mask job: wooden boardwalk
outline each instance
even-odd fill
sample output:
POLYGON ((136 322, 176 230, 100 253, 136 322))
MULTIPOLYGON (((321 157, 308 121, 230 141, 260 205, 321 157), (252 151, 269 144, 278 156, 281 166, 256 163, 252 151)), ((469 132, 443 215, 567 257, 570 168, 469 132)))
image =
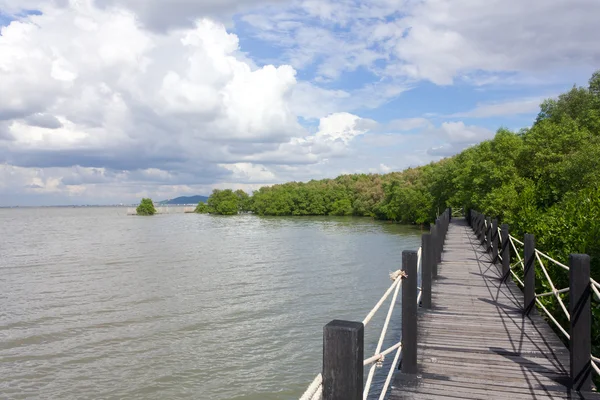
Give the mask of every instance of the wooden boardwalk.
POLYGON ((418 375, 397 374, 389 399, 578 399, 583 398, 600 399, 600 394, 571 392, 566 386, 569 381, 569 352, 542 317, 535 311, 525 318, 522 313, 523 295, 520 289, 509 279, 507 283, 501 284, 499 266, 491 264, 491 259, 481 246, 470 228, 464 220, 456 220, 450 224, 441 263, 438 268, 438 279, 433 281, 432 294, 433 309, 420 312, 418 322, 418 375))

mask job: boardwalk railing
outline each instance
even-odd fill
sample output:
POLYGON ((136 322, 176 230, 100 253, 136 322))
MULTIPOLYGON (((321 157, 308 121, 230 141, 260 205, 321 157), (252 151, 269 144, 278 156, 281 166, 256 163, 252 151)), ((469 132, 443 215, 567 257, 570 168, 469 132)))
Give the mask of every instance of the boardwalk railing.
POLYGON ((527 316, 536 305, 542 310, 548 319, 569 343, 571 387, 584 392, 590 390, 592 385, 592 370, 600 376, 600 359, 591 354, 591 308, 590 304, 592 291, 600 300, 600 284, 590 277, 590 257, 585 254, 570 254, 568 266, 535 248, 535 237, 531 234, 525 234, 522 242, 511 235, 507 223, 498 228, 498 221, 472 210, 467 215, 467 219, 481 243, 492 255, 492 261, 502 263, 503 280, 510 276, 523 288, 524 297, 523 312, 527 316), (569 272, 569 288, 557 288, 547 269, 547 262, 569 272), (554 296, 564 316, 569 323, 568 332, 557 320, 542 302, 541 297, 554 296), (542 293, 536 293, 536 271, 544 280, 545 286, 551 290, 542 293), (564 304, 568 294, 568 307, 564 304), (511 259, 516 261, 511 265, 511 259))
POLYGON ((368 398, 375 374, 382 367, 385 356, 395 352, 394 357, 379 396, 380 400, 385 398, 398 363, 401 359, 400 370, 406 374, 415 374, 417 370, 417 311, 419 304, 424 308, 431 308, 431 279, 437 277, 437 266, 440 261, 445 239, 452 213, 451 209, 446 209, 436 220, 429 233, 422 234, 422 246, 416 251, 402 251, 402 269, 390 274, 392 284, 362 322, 335 320, 325 325, 323 335, 323 372, 316 377, 299 400, 359 400, 368 398), (369 323, 390 295, 392 295, 383 327, 373 356, 364 359, 364 329, 369 323), (399 291, 402 285, 402 340, 382 351, 399 291), (363 386, 365 366, 370 366, 366 382, 363 386), (422 287, 417 287, 420 280, 422 287))

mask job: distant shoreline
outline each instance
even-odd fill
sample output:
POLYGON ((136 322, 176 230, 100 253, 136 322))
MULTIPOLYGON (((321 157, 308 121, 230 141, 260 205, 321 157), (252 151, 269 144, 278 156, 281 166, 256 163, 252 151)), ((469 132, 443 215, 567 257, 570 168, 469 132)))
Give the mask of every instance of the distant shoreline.
MULTIPOLYGON (((25 206, 0 206, 0 209, 29 208, 124 208, 137 207, 138 204, 122 204, 120 205, 47 205, 25 206)), ((156 206, 163 207, 186 207, 197 206, 197 204, 174 204, 158 205, 156 206)))

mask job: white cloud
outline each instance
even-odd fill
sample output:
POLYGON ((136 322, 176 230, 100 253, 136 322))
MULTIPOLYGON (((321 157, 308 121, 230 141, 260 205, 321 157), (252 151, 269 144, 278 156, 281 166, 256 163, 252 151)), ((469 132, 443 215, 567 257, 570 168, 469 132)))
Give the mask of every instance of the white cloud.
POLYGON ((475 143, 492 138, 494 134, 492 131, 482 127, 471 125, 465 125, 463 121, 457 122, 446 122, 442 123, 439 131, 446 140, 451 143, 475 143))
POLYGON ((234 164, 222 164, 221 166, 233 172, 233 179, 238 181, 249 182, 267 183, 276 181, 276 177, 275 174, 263 165, 248 163, 236 163, 234 164))
MULTIPOLYGON (((423 114, 422 104, 390 104, 380 111, 371 112, 427 80, 436 84, 489 85, 562 82, 570 71, 586 72, 600 63, 595 16, 600 13, 600 3, 594 0, 552 0, 475 2, 468 0, 346 0, 336 1, 290 0, 176 0, 166 7, 163 0, 0 0, 4 15, 16 15, 24 8, 41 11, 41 15, 20 16, 0 34, 0 156, 2 201, 17 188, 20 194, 58 196, 130 196, 153 191, 162 196, 230 185, 248 189, 259 183, 332 176, 342 171, 383 170, 424 162, 493 136, 492 131, 458 121, 432 125, 440 116, 423 114), (239 51, 239 37, 231 32, 232 15, 262 6, 261 10, 240 17, 246 24, 239 31, 272 44, 268 62, 239 51), (386 117, 395 113, 403 118, 382 123, 358 116, 368 114, 386 117), (384 159, 374 152, 387 152, 384 159)), ((475 108, 445 118, 484 118, 535 112, 541 98, 533 97, 495 103, 481 102, 475 108)))
MULTIPOLYGON (((193 26, 196 19, 202 17, 209 17, 227 22, 235 14, 261 6, 286 2, 287 0, 183 0, 170 1, 167 5, 163 0, 93 0, 94 4, 99 7, 105 9, 116 7, 125 8, 136 14, 145 27, 157 31, 163 31, 176 28, 193 26)), ((7 14, 17 14, 23 10, 47 10, 53 8, 60 8, 68 6, 73 0, 0 0, 0 10, 7 14)), ((85 3, 92 0, 80 0, 85 3)))
POLYGON ((294 69, 288 65, 255 67, 239 52, 237 36, 227 32, 224 26, 209 19, 199 19, 194 27, 155 33, 139 26, 136 15, 124 9, 114 8, 99 9, 90 1, 72 1, 64 7, 42 7, 43 14, 25 17, 2 28, 0 39, 0 163, 17 171, 30 186, 18 185, 24 193, 76 192, 75 186, 90 188, 95 185, 152 183, 160 185, 200 184, 277 179, 263 164, 317 164, 327 159, 347 155, 349 142, 367 129, 355 126, 362 119, 350 114, 337 114, 340 105, 318 111, 302 104, 316 104, 310 95, 292 99, 297 83, 294 69), (312 136, 297 121, 302 109, 310 109, 308 118, 321 118, 321 129, 312 136), (44 180, 38 175, 44 171, 53 177, 44 180))
POLYGON ((458 76, 476 74, 480 71, 499 72, 511 72, 529 74, 560 69, 573 69, 573 63, 590 68, 597 66, 600 59, 600 45, 597 40, 596 17, 600 12, 600 3, 594 0, 559 1, 537 0, 525 2, 514 0, 495 0, 484 2, 462 0, 451 2, 440 0, 427 0, 414 4, 403 24, 408 31, 404 37, 395 39, 397 43, 396 54, 403 63, 403 73, 418 79, 427 79, 439 84, 449 84, 458 76))
POLYGON ((549 96, 545 97, 537 97, 513 100, 502 102, 478 104, 474 109, 464 112, 457 113, 450 115, 454 117, 484 118, 502 116, 506 116, 522 114, 530 114, 539 111, 539 106, 545 98, 556 97, 554 96, 549 96))
POLYGON ((600 2, 593 0, 534 0, 526 2, 518 0, 493 0, 485 2, 466 0, 380 0, 358 1, 306 0, 283 5, 247 17, 246 21, 258 29, 256 35, 283 48, 282 59, 300 69, 313 63, 317 68, 316 80, 333 79, 343 72, 363 68, 370 71, 377 77, 386 77, 404 84, 411 81, 427 80, 440 85, 452 84, 456 79, 473 85, 492 84, 504 81, 541 83, 556 78, 555 72, 578 71, 586 74, 600 63, 600 43, 597 39, 597 16, 600 12, 600 2))
POLYGON ((483 141, 494 138, 495 133, 488 129, 480 126, 472 125, 467 125, 461 121, 455 122, 443 122, 439 128, 429 129, 425 132, 438 138, 438 143, 427 150, 427 154, 434 156, 450 156, 458 153, 468 147, 483 141))
POLYGON ((315 136, 318 141, 320 139, 328 141, 334 141, 341 140, 344 144, 348 144, 355 137, 366 132, 366 129, 358 129, 357 124, 362 119, 357 116, 347 113, 336 113, 320 119, 319 130, 315 136))
POLYGON ((382 163, 381 162, 380 166, 379 166, 382 173, 387 173, 391 171, 391 167, 388 166, 382 163))

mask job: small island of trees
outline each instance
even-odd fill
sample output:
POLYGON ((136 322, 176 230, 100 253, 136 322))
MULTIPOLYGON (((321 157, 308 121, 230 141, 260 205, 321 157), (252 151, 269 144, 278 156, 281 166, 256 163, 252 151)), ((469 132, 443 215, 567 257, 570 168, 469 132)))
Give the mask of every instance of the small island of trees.
POLYGON ((150 198, 143 198, 140 203, 136 210, 137 215, 146 216, 150 216, 155 214, 156 212, 153 202, 150 198))
POLYGON ((195 210, 196 213, 207 214, 205 213, 224 215, 235 215, 241 212, 246 212, 250 211, 250 196, 242 190, 238 190, 234 191, 230 189, 221 190, 215 189, 208 199, 207 203, 199 202, 195 210))

